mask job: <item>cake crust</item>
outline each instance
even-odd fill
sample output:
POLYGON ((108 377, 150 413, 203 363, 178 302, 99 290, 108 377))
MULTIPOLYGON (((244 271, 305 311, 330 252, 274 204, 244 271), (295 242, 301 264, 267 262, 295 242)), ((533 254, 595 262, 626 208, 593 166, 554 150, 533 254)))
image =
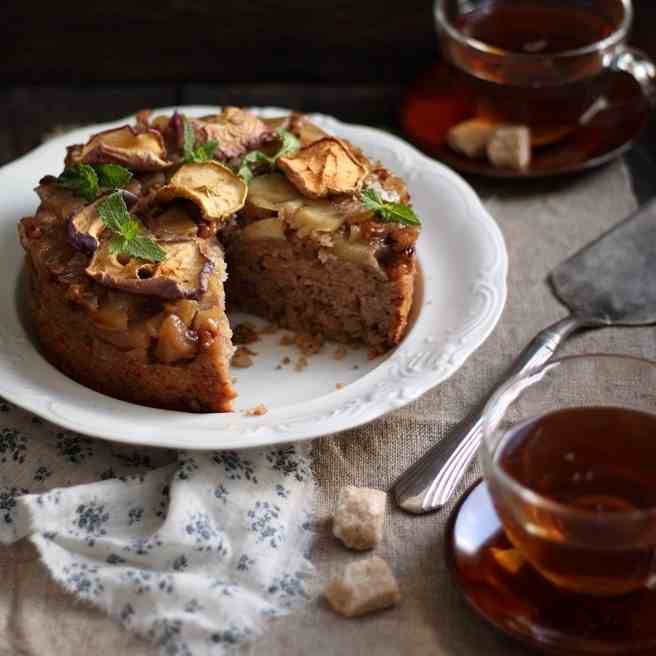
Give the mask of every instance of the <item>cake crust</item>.
POLYGON ((219 341, 215 341, 206 351, 184 366, 168 365, 144 361, 141 352, 121 350, 98 335, 84 313, 62 300, 61 289, 56 285, 39 279, 33 268, 28 264, 31 292, 31 308, 34 325, 44 354, 51 363, 68 376, 87 387, 121 400, 164 409, 198 412, 203 411, 225 412, 232 410, 231 400, 237 395, 230 381, 229 359, 222 356, 227 352, 232 353, 232 348, 228 337, 230 330, 227 319, 221 329, 225 336, 219 341))

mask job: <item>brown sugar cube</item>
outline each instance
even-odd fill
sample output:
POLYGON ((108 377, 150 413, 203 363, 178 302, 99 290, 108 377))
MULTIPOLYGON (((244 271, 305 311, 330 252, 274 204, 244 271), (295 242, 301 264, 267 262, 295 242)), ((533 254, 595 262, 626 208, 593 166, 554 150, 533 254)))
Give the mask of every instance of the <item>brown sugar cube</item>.
POLYGON ((531 155, 531 130, 525 126, 506 126, 497 128, 487 146, 487 154, 490 161, 495 167, 522 170, 530 165, 531 155))
POLYGON ((374 556, 365 560, 360 560, 347 565, 342 576, 331 581, 324 591, 324 595, 331 606, 337 613, 347 617, 359 616, 393 606, 400 601, 400 591, 396 580, 388 564, 381 557, 374 556))
POLYGON ((384 491, 366 488, 359 488, 352 486, 346 486, 340 490, 333 522, 333 534, 349 548, 357 550, 365 550, 373 548, 381 540, 383 532, 386 495, 384 491))
POLYGON ((470 119, 455 126, 449 130, 447 137, 448 144, 455 150, 471 158, 476 159, 485 157, 488 144, 498 126, 498 125, 484 119, 470 119))

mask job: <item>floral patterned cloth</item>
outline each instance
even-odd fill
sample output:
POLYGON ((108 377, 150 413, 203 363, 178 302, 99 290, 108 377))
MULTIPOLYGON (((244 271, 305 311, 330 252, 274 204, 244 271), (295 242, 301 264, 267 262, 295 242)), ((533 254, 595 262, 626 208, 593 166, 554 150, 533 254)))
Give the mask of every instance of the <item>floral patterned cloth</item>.
POLYGON ((219 655, 259 634, 266 621, 308 601, 312 568, 306 557, 311 535, 310 516, 314 484, 304 449, 296 445, 250 451, 180 452, 126 447, 101 442, 52 426, 0 399, 0 543, 8 544, 29 536, 53 577, 69 592, 102 608, 126 627, 158 644, 164 656, 219 655))

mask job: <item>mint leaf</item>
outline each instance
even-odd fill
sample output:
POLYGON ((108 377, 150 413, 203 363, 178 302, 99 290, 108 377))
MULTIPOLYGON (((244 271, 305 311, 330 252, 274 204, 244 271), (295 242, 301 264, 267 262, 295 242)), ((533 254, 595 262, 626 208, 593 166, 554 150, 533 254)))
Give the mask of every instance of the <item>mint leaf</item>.
POLYGON ((115 235, 109 243, 110 253, 114 254, 121 253, 136 258, 157 262, 162 261, 166 256, 166 252, 154 241, 140 234, 142 230, 142 225, 136 218, 129 214, 124 200, 120 192, 115 192, 102 199, 97 205, 97 211, 105 226, 115 235))
POLYGON ((248 185, 254 176, 252 169, 252 165, 258 163, 264 163, 268 165, 269 169, 273 170, 279 158, 300 148, 300 141, 290 132, 280 127, 276 132, 281 141, 281 146, 277 152, 272 156, 267 155, 261 151, 257 150, 247 153, 242 159, 237 168, 237 173, 248 185))
POLYGON ((248 163, 242 163, 236 171, 237 175, 248 185, 251 181, 253 179, 254 175, 248 163))
POLYGON ((94 168, 86 164, 82 164, 66 169, 57 179, 57 184, 62 187, 70 190, 89 201, 94 200, 99 191, 99 182, 98 177, 94 168))
POLYGON ((281 140, 281 147, 277 154, 275 155, 274 160, 276 160, 280 157, 288 154, 299 149, 301 145, 299 139, 289 131, 283 128, 279 128, 275 131, 281 140))
POLYGON ((183 130, 183 158, 185 162, 189 162, 193 161, 195 138, 195 134, 192 126, 186 117, 182 116, 183 130))
POLYGON ((218 146, 218 142, 215 140, 210 140, 205 143, 196 146, 193 152, 194 154, 194 161, 205 161, 212 160, 215 152, 218 146))
POLYGON ((254 176, 251 166, 257 163, 267 163, 272 169, 275 164, 275 160, 264 153, 256 150, 257 151, 252 151, 246 154, 242 159, 237 170, 237 173, 248 185, 254 176))
POLYGON ((126 188, 134 174, 124 167, 116 164, 102 164, 93 166, 98 176, 99 183, 102 188, 111 189, 119 189, 126 188))
POLYGON ((99 202, 96 208, 98 213, 106 227, 116 234, 121 234, 127 221, 131 219, 122 196, 118 191, 107 196, 99 202))
POLYGON ((408 225, 417 226, 421 226, 421 221, 412 208, 405 204, 394 202, 384 201, 378 192, 374 188, 369 188, 362 191, 361 196, 362 205, 367 209, 372 211, 376 214, 378 218, 385 222, 394 222, 408 225))
POLYGON ((101 189, 113 189, 126 188, 132 177, 132 173, 127 169, 117 164, 106 164, 96 165, 80 164, 66 169, 57 179, 57 184, 90 201, 95 199, 101 189))
POLYGON ((156 262, 162 261, 166 256, 166 252, 154 241, 142 236, 137 236, 130 240, 117 238, 110 241, 110 250, 118 246, 117 252, 125 254, 131 257, 156 262))
POLYGON ((204 143, 197 144, 194 130, 192 125, 186 117, 182 117, 183 127, 183 159, 184 163, 197 162, 202 162, 212 160, 215 152, 219 144, 217 140, 209 140, 204 143))
POLYGON ((119 237, 113 237, 109 243, 109 251, 111 255, 121 254, 125 252, 127 240, 119 237))

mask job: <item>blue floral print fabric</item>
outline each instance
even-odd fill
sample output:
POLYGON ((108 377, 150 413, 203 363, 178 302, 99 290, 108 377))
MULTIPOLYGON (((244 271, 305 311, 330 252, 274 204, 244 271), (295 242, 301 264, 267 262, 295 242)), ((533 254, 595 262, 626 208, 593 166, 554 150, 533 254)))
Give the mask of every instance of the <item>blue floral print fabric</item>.
POLYGON ((312 568, 306 556, 312 536, 310 516, 314 484, 304 448, 294 445, 244 451, 184 452, 127 447, 101 442, 56 427, 0 400, 0 543, 8 544, 25 537, 35 544, 48 571, 69 592, 102 608, 125 627, 156 643, 164 656, 217 656, 255 638, 270 620, 306 603, 311 597, 312 568))

